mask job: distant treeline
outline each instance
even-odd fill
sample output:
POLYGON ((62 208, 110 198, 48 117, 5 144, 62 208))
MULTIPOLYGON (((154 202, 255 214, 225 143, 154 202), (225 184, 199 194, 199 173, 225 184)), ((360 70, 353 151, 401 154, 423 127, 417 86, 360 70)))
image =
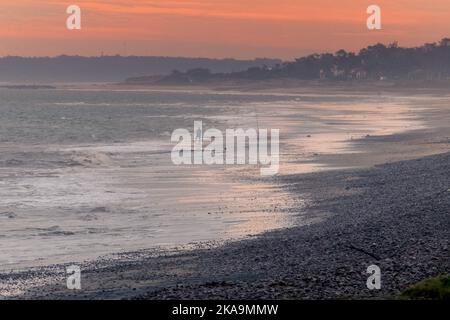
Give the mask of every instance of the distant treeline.
POLYGON ((142 57, 132 56, 128 57, 116 56, 85 57, 79 56, 37 57, 17 57, 9 56, 0 58, 0 82, 26 83, 78 82, 119 82, 127 78, 148 75, 168 74, 175 69, 184 71, 195 68, 205 68, 217 73, 230 73, 245 70, 251 67, 264 65, 273 66, 282 62, 281 60, 273 59, 261 59, 247 60, 168 57, 142 57))
POLYGON ((420 47, 406 48, 401 47, 395 42, 388 45, 380 44, 369 46, 356 53, 340 50, 335 53, 312 54, 289 62, 280 63, 273 66, 267 65, 253 66, 244 71, 225 73, 218 73, 206 68, 197 68, 182 72, 178 70, 174 71, 168 76, 156 78, 147 77, 127 79, 127 83, 152 82, 162 84, 187 84, 204 83, 212 81, 241 80, 265 80, 287 78, 310 80, 382 80, 408 79, 413 80, 443 80, 450 79, 450 38, 445 38, 437 43, 428 43, 420 47))

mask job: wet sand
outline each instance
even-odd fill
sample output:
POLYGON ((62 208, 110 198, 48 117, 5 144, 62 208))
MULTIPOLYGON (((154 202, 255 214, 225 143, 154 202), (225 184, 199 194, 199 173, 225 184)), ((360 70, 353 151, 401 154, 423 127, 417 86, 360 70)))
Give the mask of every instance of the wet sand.
MULTIPOLYGON (((70 293, 65 287, 64 264, 29 270, 0 273, 1 284, 0 291, 5 297, 38 298, 251 298, 331 298, 386 297, 425 277, 448 272, 449 186, 449 155, 436 156, 417 161, 397 162, 449 151, 450 115, 448 100, 442 95, 438 99, 428 96, 419 96, 416 110, 410 111, 413 118, 422 122, 423 126, 412 131, 392 134, 387 126, 384 135, 372 135, 369 127, 354 133, 350 144, 354 147, 327 153, 328 146, 309 152, 307 161, 291 161, 289 171, 310 163, 309 170, 320 172, 286 174, 273 178, 273 183, 282 186, 305 206, 294 208, 302 225, 265 233, 253 238, 218 246, 213 242, 199 243, 198 249, 186 251, 182 248, 170 251, 153 249, 121 254, 113 259, 107 258, 83 263, 83 291, 70 293), (374 292, 365 289, 365 268, 371 264, 380 264, 384 277, 382 290, 374 292), (322 171, 322 167, 339 169, 322 171), (376 166, 387 162, 392 164, 376 166)), ((292 149, 307 143, 315 147, 314 133, 300 141, 294 139, 292 149)), ((338 121, 332 113, 327 121, 338 121)))

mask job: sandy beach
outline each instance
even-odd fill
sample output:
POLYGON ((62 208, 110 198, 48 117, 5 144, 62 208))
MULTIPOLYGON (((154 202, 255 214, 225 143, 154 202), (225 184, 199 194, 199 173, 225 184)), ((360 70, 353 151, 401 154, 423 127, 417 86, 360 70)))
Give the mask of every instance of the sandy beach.
MULTIPOLYGON (((254 124, 255 116, 247 110, 257 110, 259 127, 272 127, 277 125, 286 133, 282 145, 284 162, 279 175, 266 180, 251 174, 255 168, 241 168, 225 171, 223 181, 235 181, 237 189, 232 192, 243 194, 242 183, 253 186, 252 192, 241 199, 243 204, 253 197, 267 200, 262 215, 254 211, 222 237, 211 237, 198 231, 213 226, 211 233, 222 232, 221 219, 212 224, 206 223, 170 246, 145 246, 144 240, 136 250, 124 249, 117 253, 98 250, 92 257, 80 255, 82 261, 65 256, 59 261, 50 256, 39 265, 13 264, 0 272, 0 294, 1 298, 48 299, 80 298, 85 299, 205 299, 244 299, 389 298, 422 279, 450 272, 449 258, 450 196, 450 96, 448 91, 422 91, 397 94, 392 92, 372 93, 331 88, 317 100, 318 88, 297 90, 293 89, 265 94, 279 96, 289 95, 293 98, 286 102, 271 97, 271 101, 246 102, 244 112, 234 105, 240 115, 238 123, 228 117, 225 122, 210 113, 211 123, 217 126, 254 124), (82 268, 82 291, 67 291, 65 267, 75 262, 82 268), (379 265, 382 271, 382 290, 371 291, 366 288, 366 267, 372 264, 379 265), (191 234, 201 234, 193 240, 191 234)), ((229 220, 243 219, 242 207, 232 207, 234 194, 230 196, 231 187, 224 190, 224 202, 230 205, 229 211, 237 214, 229 220)), ((131 167, 120 173, 126 177, 142 175, 140 167, 131 167)), ((198 212, 198 223, 209 216, 208 209, 198 212)), ((169 172, 170 168, 157 167, 160 173, 169 172)), ((66 152, 80 151, 71 146, 66 152)), ((155 176, 155 170, 149 170, 148 176, 155 176)), ((196 193, 206 194, 201 187, 196 193)), ((83 146, 85 152, 93 146, 83 146)), ((180 230, 173 227, 168 233, 180 230)), ((192 204, 192 211, 200 206, 192 204)), ((135 179, 136 186, 144 187, 135 179)), ((174 177, 182 173, 172 172, 174 177)), ((168 241, 163 237, 160 244, 168 241)), ((258 90, 251 94, 260 95, 258 90)), ((169 204, 162 204, 167 210, 169 204)))

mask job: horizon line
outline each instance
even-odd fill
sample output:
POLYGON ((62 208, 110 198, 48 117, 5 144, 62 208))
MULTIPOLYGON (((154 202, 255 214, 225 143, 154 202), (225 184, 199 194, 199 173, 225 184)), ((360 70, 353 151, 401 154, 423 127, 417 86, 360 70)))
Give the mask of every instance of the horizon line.
POLYGON ((158 58, 181 59, 195 59, 218 60, 252 61, 261 60, 278 60, 284 62, 293 61, 297 59, 315 54, 335 54, 340 51, 343 50, 349 53, 359 54, 361 50, 373 46, 380 45, 387 46, 393 44, 397 44, 399 48, 408 49, 420 48, 428 44, 436 44, 445 39, 450 39, 450 36, 445 36, 437 41, 431 42, 425 42, 420 45, 416 46, 403 47, 399 45, 397 40, 386 43, 378 42, 371 44, 357 50, 352 50, 348 51, 342 48, 334 52, 327 51, 325 52, 314 52, 309 54, 298 56, 295 58, 289 59, 285 59, 278 57, 256 57, 244 59, 244 58, 225 57, 217 58, 219 57, 193 56, 149 55, 123 55, 118 53, 114 54, 101 54, 96 56, 90 55, 92 56, 75 54, 63 54, 48 56, 36 56, 4 55, 0 55, 0 59, 11 58, 36 59, 45 59, 43 58, 51 59, 65 57, 92 58, 113 58, 111 57, 120 58, 158 58))
MULTIPOLYGON (((259 57, 247 58, 225 57, 189 56, 154 55, 123 55, 118 53, 114 54, 87 55, 71 54, 64 54, 41 56, 37 56, 5 55, 0 55, 0 59, 9 58, 22 58, 33 59, 46 58, 53 59, 51 58, 69 57, 92 58, 117 57, 124 58, 161 58, 184 59, 196 59, 219 60, 253 61, 256 60, 269 60, 292 61, 297 59, 315 54, 335 54, 340 51, 343 50, 349 53, 353 53, 358 54, 361 50, 372 46, 381 45, 387 46, 391 44, 400 43, 396 40, 388 42, 378 42, 368 45, 357 50, 353 50, 347 51, 347 49, 342 48, 332 52, 328 51, 320 53, 316 51, 309 54, 296 56, 290 59, 286 59, 279 57, 259 57)), ((439 40, 432 42, 425 42, 420 45, 416 46, 403 47, 399 45, 400 48, 409 49, 418 48, 428 44, 436 44, 445 39, 450 39, 450 35, 440 38, 439 40)))

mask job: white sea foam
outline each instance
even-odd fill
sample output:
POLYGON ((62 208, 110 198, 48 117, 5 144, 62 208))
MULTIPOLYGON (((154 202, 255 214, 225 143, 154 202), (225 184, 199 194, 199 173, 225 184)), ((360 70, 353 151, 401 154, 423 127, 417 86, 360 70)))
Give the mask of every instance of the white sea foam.
MULTIPOLYGON (((310 96, 207 94, 160 92, 51 91, 44 97, 39 96, 39 90, 25 93, 19 97, 4 90, 0 99, 0 188, 0 268, 83 260, 110 253, 156 246, 170 246, 197 241, 237 238, 291 225, 304 200, 287 192, 269 180, 261 181, 258 168, 253 166, 223 166, 177 167, 172 164, 170 134, 175 129, 192 124, 192 119, 203 120, 205 127, 228 128, 251 127, 280 128, 281 174, 320 170, 325 167, 310 160, 312 153, 358 152, 350 141, 369 134, 388 134, 420 127, 421 123, 408 113, 408 97, 379 102, 371 97, 340 97, 339 102, 330 102, 330 97, 310 96)), ((296 216, 296 224, 308 221, 296 216)))

